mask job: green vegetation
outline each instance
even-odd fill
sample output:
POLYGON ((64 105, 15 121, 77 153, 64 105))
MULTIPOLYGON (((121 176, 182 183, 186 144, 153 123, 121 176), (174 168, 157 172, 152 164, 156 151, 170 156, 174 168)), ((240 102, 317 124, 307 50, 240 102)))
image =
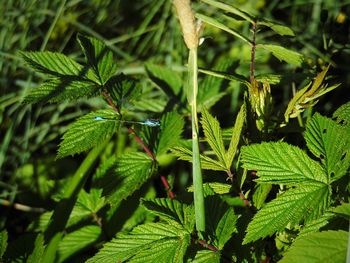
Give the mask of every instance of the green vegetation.
POLYGON ((346 89, 350 82, 344 73, 348 71, 350 19, 348 1, 245 1, 214 0, 72 1, 47 1, 13 0, 1 6, 4 15, 1 19, 0 46, 1 89, 0 110, 1 125, 0 170, 1 207, 0 262, 308 262, 343 262, 350 259, 348 248, 349 234, 350 100, 346 89))

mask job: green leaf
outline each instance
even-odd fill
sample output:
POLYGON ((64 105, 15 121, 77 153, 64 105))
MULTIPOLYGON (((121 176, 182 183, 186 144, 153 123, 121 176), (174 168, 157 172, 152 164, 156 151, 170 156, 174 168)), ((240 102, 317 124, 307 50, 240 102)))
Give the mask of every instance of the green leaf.
POLYGON ((99 88, 95 83, 89 80, 71 78, 67 77, 60 78, 56 78, 50 79, 44 82, 38 87, 31 89, 22 102, 27 103, 50 102, 59 102, 76 100, 83 97, 90 97, 94 96, 97 92, 99 88))
POLYGON ((238 8, 231 5, 226 4, 219 1, 211 0, 200 0, 203 2, 218 8, 242 18, 247 21, 251 23, 255 23, 255 19, 253 15, 246 13, 248 12, 243 11, 238 8))
POLYGON ((328 224, 330 220, 334 217, 334 214, 330 213, 331 212, 327 212, 318 218, 309 222, 309 223, 302 227, 302 228, 297 237, 297 239, 301 238, 315 232, 319 232, 320 229, 328 224))
POLYGON ((102 232, 100 226, 88 225, 90 226, 85 226, 73 232, 68 234, 63 238, 58 247, 59 259, 61 262, 67 259, 71 256, 79 251, 83 250, 97 242, 98 239, 102 232))
POLYGON ((150 79, 164 91, 168 96, 173 97, 179 95, 180 92, 183 84, 181 78, 178 74, 178 73, 166 67, 153 64, 149 63, 148 62, 145 66, 146 71, 150 79))
POLYGON ((179 202, 179 201, 166 198, 158 198, 154 199, 148 200, 143 199, 141 205, 145 207, 148 210, 155 215, 160 217, 161 219, 166 220, 169 224, 173 224, 174 222, 188 230, 190 232, 192 232, 194 225, 194 214, 193 207, 179 202))
POLYGON ((350 151, 349 147, 350 141, 350 135, 347 130, 340 125, 328 118, 324 117, 317 113, 316 113, 311 120, 307 123, 305 135, 305 139, 308 147, 313 154, 321 160, 327 171, 329 177, 333 182, 345 175, 350 165, 350 151))
POLYGON ((283 263, 292 263, 296 262, 315 263, 322 263, 326 262, 333 263, 341 263, 346 262, 346 257, 348 246, 347 247, 348 239, 348 232, 340 230, 339 231, 335 231, 325 231, 311 234, 305 237, 299 239, 294 242, 291 247, 286 253, 283 258, 278 262, 283 263))
MULTIPOLYGON (((231 184, 227 184, 215 182, 210 182, 208 183, 204 183, 203 186, 204 190, 206 187, 210 187, 213 190, 214 194, 222 195, 224 194, 228 194, 230 191, 232 187, 232 185, 231 184)), ((190 192, 193 192, 193 185, 192 185, 186 189, 190 192)))
POLYGON ((0 259, 3 256, 6 250, 7 246, 8 234, 6 230, 2 230, 0 233, 0 259))
POLYGON ((257 184, 255 188, 255 190, 252 199, 254 205, 257 209, 261 209, 265 204, 265 201, 272 188, 272 185, 270 184, 257 184))
POLYGON ((135 101, 139 99, 141 94, 142 88, 139 82, 134 79, 123 74, 119 74, 119 75, 111 77, 105 85, 105 87, 113 100, 118 106, 120 110, 124 107, 130 106, 135 101))
POLYGON ((247 233, 242 244, 245 244, 273 234, 277 231, 283 230, 289 223, 293 225, 298 223, 303 219, 307 222, 317 218, 326 210, 329 205, 330 191, 328 185, 318 182, 305 182, 296 188, 292 188, 283 193, 275 199, 267 204, 257 213, 249 224, 247 229, 247 233))
POLYGON ((40 233, 39 233, 35 240, 34 247, 34 249, 32 253, 28 258, 26 262, 29 263, 37 263, 44 262, 42 261, 46 245, 45 247, 44 242, 44 235, 40 233))
POLYGON ((281 46, 268 44, 260 44, 256 46, 260 48, 260 47, 265 49, 269 51, 277 58, 281 61, 285 61, 286 63, 298 66, 302 66, 301 65, 303 61, 303 55, 295 51, 290 50, 285 48, 281 46))
POLYGON ((64 157, 68 155, 73 155, 87 150, 98 144, 99 144, 108 139, 115 133, 119 126, 117 119, 117 115, 114 111, 110 110, 97 110, 99 111, 92 112, 79 118, 78 120, 71 124, 66 132, 63 136, 63 140, 60 144, 57 157, 60 158, 64 157), (99 117, 109 119, 107 120, 95 120, 95 117, 99 117), (115 119, 117 121, 109 120, 111 119, 115 119))
POLYGON ((237 31, 228 27, 222 23, 215 19, 199 13, 196 13, 195 16, 197 18, 208 24, 218 28, 231 34, 249 44, 252 42, 248 39, 248 38, 241 34, 237 31))
POLYGON ((285 36, 295 36, 295 35, 292 29, 288 27, 281 24, 264 19, 257 22, 257 25, 262 25, 268 27, 275 32, 280 35, 285 36))
POLYGON ((328 180, 327 175, 321 165, 307 156, 302 150, 297 147, 288 144, 284 142, 268 142, 270 143, 262 142, 264 143, 241 147, 242 154, 241 159, 244 168, 251 170, 257 170, 257 176, 261 177, 257 181, 261 183, 270 183, 279 184, 294 185, 310 181, 318 181, 327 184, 328 180))
POLYGON ((260 74, 255 76, 255 80, 262 83, 266 82, 270 84, 279 84, 282 78, 282 75, 272 74, 260 74))
POLYGON ((349 101, 338 108, 333 114, 333 118, 336 118, 338 122, 342 123, 343 125, 350 126, 350 101, 349 101))
POLYGON ((163 115, 160 121, 160 130, 158 143, 154 152, 158 157, 162 154, 166 153, 169 149, 177 144, 181 138, 181 136, 185 124, 182 116, 175 111, 173 111, 163 115))
POLYGON ((105 204, 105 200, 103 196, 102 198, 102 190, 100 189, 91 189, 89 193, 88 193, 84 190, 80 191, 76 205, 81 207, 81 209, 83 209, 92 213, 97 213, 105 204))
POLYGON ((241 137, 241 136, 243 129, 244 124, 246 120, 246 106, 244 103, 241 107, 239 112, 236 118, 235 124, 233 130, 231 139, 229 147, 225 158, 228 166, 231 167, 231 165, 236 154, 241 137))
MULTIPOLYGON (((200 155, 201 167, 202 169, 209 170, 222 171, 226 171, 226 167, 224 165, 217 161, 209 157, 202 155, 200 155)), ((181 160, 192 162, 192 151, 186 148, 182 147, 172 147, 171 152, 181 160)))
POLYGON ((223 249, 226 242, 230 239, 233 232, 237 232, 236 225, 237 217, 234 213, 233 209, 228 206, 222 199, 215 195, 211 195, 206 197, 205 201, 206 215, 206 233, 210 235, 210 239, 214 241, 213 243, 219 250, 223 249))
POLYGON ((203 129, 206 141, 207 141, 217 157, 218 157, 219 161, 224 167, 229 169, 228 165, 226 161, 225 149, 222 136, 222 132, 218 120, 214 117, 205 109, 203 109, 202 112, 202 117, 201 122, 203 129))
POLYGON ((336 207, 332 210, 333 213, 340 214, 346 216, 348 218, 350 218, 350 203, 344 203, 336 207))
POLYGON ((86 37, 82 35, 78 35, 78 40, 82 48, 88 63, 94 71, 100 85, 104 85, 117 71, 117 67, 113 60, 113 54, 105 44, 101 41, 95 38, 90 37, 86 37))
POLYGON ((111 176, 106 176, 101 182, 104 191, 104 195, 108 196, 107 200, 111 205, 115 206, 132 194, 138 189, 153 175, 155 168, 155 164, 149 156, 143 153, 137 152, 130 152, 120 157, 116 165, 116 174, 112 174, 111 176))
POLYGON ((86 263, 101 262, 107 263, 124 262, 183 262, 183 257, 190 242, 190 233, 172 225, 161 223, 148 223, 150 224, 141 225, 133 229, 133 231, 129 234, 119 233, 117 237, 110 242, 104 244, 104 246, 94 257, 89 259, 86 263))
POLYGON ((45 74, 58 77, 67 76, 83 77, 88 69, 85 69, 79 64, 72 59, 62 54, 48 51, 42 52, 21 52, 21 54, 27 63, 34 69, 45 74))
POLYGON ((218 252, 214 252, 210 250, 199 250, 196 254, 195 258, 191 261, 188 262, 197 263, 220 263, 220 253, 218 252))

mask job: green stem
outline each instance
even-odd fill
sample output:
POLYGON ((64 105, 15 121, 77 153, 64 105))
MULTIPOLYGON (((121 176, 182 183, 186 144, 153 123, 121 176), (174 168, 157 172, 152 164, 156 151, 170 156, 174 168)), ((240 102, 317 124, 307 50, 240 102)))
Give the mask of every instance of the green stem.
POLYGON ((89 175, 89 171, 101 153, 105 148, 107 142, 100 144, 93 149, 89 153, 74 175, 69 182, 68 186, 65 191, 63 197, 57 205, 52 216, 50 220, 49 226, 45 232, 45 239, 48 244, 43 257, 43 262, 54 262, 58 246, 63 236, 64 231, 70 215, 75 204, 77 199, 78 194, 84 185, 89 175))
POLYGON ((198 88, 198 81, 197 77, 198 73, 197 58, 197 49, 190 49, 189 56, 188 71, 189 69, 189 79, 190 81, 188 89, 188 100, 191 107, 192 125, 192 140, 193 162, 193 175, 194 197, 195 214, 196 222, 196 228, 198 232, 199 237, 202 238, 202 233, 205 232, 205 210, 203 188, 203 183, 201 169, 199 148, 198 131, 197 102, 196 100, 198 88))

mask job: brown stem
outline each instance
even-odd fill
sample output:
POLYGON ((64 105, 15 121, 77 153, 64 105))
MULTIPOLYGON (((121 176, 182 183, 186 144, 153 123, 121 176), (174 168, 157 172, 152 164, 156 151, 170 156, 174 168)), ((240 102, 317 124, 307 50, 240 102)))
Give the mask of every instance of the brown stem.
POLYGON ((245 205, 246 206, 251 207, 251 205, 248 199, 246 199, 242 191, 240 191, 239 196, 242 201, 243 199, 243 201, 245 205))
POLYGON ((251 55, 250 72, 250 83, 253 84, 254 80, 255 63, 255 59, 256 41, 256 22, 254 22, 252 27, 253 35, 251 47, 251 55))
POLYGON ((214 246, 210 244, 209 244, 204 240, 199 240, 196 242, 202 246, 209 249, 210 250, 214 252, 218 252, 219 251, 218 248, 217 248, 214 246))
POLYGON ((171 188, 165 176, 160 176, 162 182, 168 194, 170 199, 174 199, 175 196, 171 189, 171 188))

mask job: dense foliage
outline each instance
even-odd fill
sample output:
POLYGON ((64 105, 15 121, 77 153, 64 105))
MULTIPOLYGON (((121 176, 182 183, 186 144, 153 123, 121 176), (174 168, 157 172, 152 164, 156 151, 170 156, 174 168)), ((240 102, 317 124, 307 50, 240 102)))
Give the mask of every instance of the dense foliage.
POLYGON ((0 171, 1 203, 0 262, 345 262, 348 248, 349 230, 350 103, 347 88, 350 84, 344 73, 348 71, 350 19, 346 16, 350 11, 346 1, 273 1, 269 3, 262 1, 170 0, 116 1, 47 1, 13 0, 3 5, 0 60, 1 76, 1 126, 0 171))

